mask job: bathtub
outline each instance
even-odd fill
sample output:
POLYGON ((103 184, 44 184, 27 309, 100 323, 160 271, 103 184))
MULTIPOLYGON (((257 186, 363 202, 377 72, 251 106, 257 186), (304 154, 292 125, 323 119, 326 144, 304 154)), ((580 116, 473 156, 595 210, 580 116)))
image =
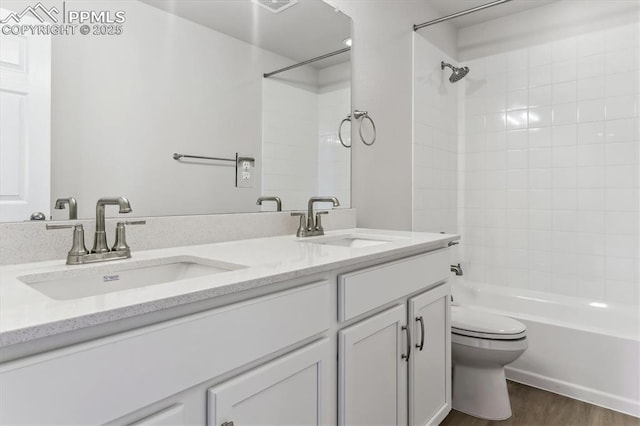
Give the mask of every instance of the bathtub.
POLYGON ((595 302, 583 299, 527 290, 470 282, 458 277, 453 280, 452 291, 455 305, 466 306, 515 318, 526 324, 529 347, 520 359, 506 367, 507 378, 522 383, 635 416, 640 418, 640 320, 637 306, 595 302))

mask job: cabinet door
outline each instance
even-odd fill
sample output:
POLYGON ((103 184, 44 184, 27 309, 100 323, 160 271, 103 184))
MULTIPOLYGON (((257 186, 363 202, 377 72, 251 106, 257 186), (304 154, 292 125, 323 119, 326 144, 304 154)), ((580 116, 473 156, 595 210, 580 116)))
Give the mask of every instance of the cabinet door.
POLYGON ((402 329, 406 321, 406 305, 399 305, 345 329, 339 332, 339 392, 338 424, 351 426, 362 425, 406 425, 407 407, 406 393, 407 385, 407 371, 406 362, 402 357, 407 348, 405 333, 402 329))
POLYGON ((329 421, 322 416, 323 401, 330 396, 329 390, 322 378, 330 355, 330 346, 328 338, 317 342, 248 372, 208 390, 208 406, 207 421, 209 426, 219 426, 223 424, 272 426, 289 425, 318 425, 329 421))
POLYGON ((414 426, 440 423, 451 409, 451 345, 450 322, 450 285, 446 283, 415 297, 409 299, 409 322, 414 340, 414 346, 409 363, 409 425, 414 426))

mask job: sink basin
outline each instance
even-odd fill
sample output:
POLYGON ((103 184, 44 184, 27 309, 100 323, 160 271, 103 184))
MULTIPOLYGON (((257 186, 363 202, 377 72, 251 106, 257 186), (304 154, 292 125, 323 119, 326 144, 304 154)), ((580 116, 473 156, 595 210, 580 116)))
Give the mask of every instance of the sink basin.
POLYGON ((245 266, 190 256, 178 256, 176 257, 141 261, 134 264, 128 263, 113 265, 103 265, 80 269, 72 269, 45 274, 36 274, 23 276, 18 279, 38 291, 51 298, 59 300, 68 300, 111 293, 115 292, 209 275, 223 273, 244 268, 245 266))
POLYGON ((389 243, 397 240, 400 238, 378 236, 360 235, 343 235, 339 236, 331 236, 306 241, 310 243, 337 246, 355 248, 360 248, 374 246, 389 243))

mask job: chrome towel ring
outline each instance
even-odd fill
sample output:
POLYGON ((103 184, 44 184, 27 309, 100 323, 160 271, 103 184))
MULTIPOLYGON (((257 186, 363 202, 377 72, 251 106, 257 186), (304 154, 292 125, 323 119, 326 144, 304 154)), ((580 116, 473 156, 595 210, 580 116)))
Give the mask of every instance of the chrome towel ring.
POLYGON ((342 137, 342 133, 341 133, 343 125, 347 121, 351 123, 352 121, 352 116, 357 122, 359 119, 358 133, 362 141, 365 145, 370 146, 374 144, 377 136, 375 123, 369 115, 367 111, 354 110, 353 115, 351 114, 347 115, 347 117, 341 121, 339 126, 338 133, 338 138, 341 144, 346 148, 350 148, 352 145, 346 145, 342 137), (370 142, 367 142, 362 132, 362 124, 364 119, 368 119, 373 127, 373 136, 370 142))
POLYGON ((349 122, 351 123, 351 114, 348 114, 346 118, 341 121, 339 126, 338 133, 338 138, 340 143, 346 148, 351 148, 351 145, 346 145, 344 141, 343 140, 341 132, 342 130, 343 124, 348 121, 349 122))
POLYGON ((367 111, 354 110, 353 116, 356 120, 360 120, 358 128, 358 131, 360 138, 365 145, 370 146, 374 144, 377 136, 375 123, 369 115, 367 111), (373 136, 370 142, 366 141, 362 133, 362 124, 364 119, 368 119, 373 127, 373 136))

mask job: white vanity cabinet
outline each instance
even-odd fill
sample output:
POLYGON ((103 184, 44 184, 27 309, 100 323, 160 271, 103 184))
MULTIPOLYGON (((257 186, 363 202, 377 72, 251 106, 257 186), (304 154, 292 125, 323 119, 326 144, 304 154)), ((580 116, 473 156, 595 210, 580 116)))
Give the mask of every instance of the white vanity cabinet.
POLYGON ((286 425, 423 425, 439 423, 450 410, 450 392, 449 249, 422 249, 371 258, 272 283, 256 292, 249 290, 228 304, 0 364, 0 425, 30 424, 187 425, 211 426, 286 425))
POLYGON ((438 424, 444 419, 451 409, 451 344, 450 321, 450 285, 445 283, 408 300, 408 326, 412 328, 413 346, 408 362, 409 426, 438 424))
POLYGON ((344 320, 364 314, 370 310, 396 300, 400 303, 339 331, 339 400, 338 417, 340 426, 377 424, 414 426, 436 424, 443 420, 451 408, 450 347, 450 286, 446 281, 448 273, 448 250, 440 250, 345 274, 339 277, 339 294, 342 300, 339 316, 344 320), (428 289, 409 298, 403 296, 428 289))
POLYGON ((328 372, 326 366, 331 356, 329 340, 325 338, 319 341, 276 360, 209 389, 207 393, 207 424, 211 426, 230 425, 296 425, 301 426, 322 425, 331 423, 322 412, 325 403, 332 394, 324 377, 328 372))
MULTIPOLYGON (((204 424, 205 401, 208 386, 203 385, 233 371, 239 371, 288 349, 327 331, 331 324, 330 287, 326 280, 306 285, 203 312, 25 358, 0 365, 0 425, 33 424, 101 424, 112 422, 119 424, 161 424, 172 419, 184 419, 185 424, 204 424), (144 409, 159 406, 152 410, 144 409)), ((261 390, 257 383, 256 392, 261 390)))
POLYGON ((404 305, 398 305, 383 312, 339 331, 339 393, 338 425, 405 425, 407 417, 407 374, 405 362, 402 357, 406 352, 402 329, 406 323, 406 310, 404 305))

